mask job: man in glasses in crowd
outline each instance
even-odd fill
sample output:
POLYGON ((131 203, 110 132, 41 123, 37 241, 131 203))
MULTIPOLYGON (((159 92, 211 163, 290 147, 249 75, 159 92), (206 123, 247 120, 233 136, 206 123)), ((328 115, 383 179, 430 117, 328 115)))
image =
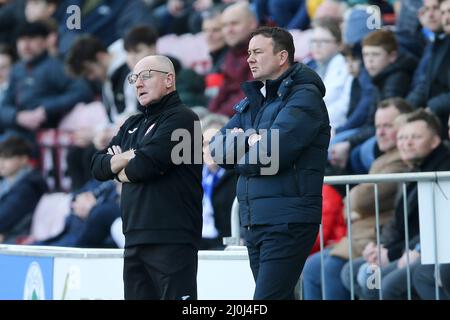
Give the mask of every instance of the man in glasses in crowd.
POLYGON ((101 180, 116 179, 123 183, 121 204, 125 241, 124 264, 124 299, 197 299, 196 277, 197 273, 198 249, 202 231, 202 166, 201 161, 194 162, 194 150, 202 150, 202 137, 194 137, 194 127, 199 124, 197 115, 182 104, 175 87, 175 74, 173 64, 166 56, 147 56, 138 62, 128 80, 135 87, 140 113, 128 119, 106 149, 100 151, 94 155, 91 168, 95 178, 101 180), (178 142, 172 139, 173 133, 178 129, 189 135, 187 147, 183 152, 181 164, 174 149, 178 142))

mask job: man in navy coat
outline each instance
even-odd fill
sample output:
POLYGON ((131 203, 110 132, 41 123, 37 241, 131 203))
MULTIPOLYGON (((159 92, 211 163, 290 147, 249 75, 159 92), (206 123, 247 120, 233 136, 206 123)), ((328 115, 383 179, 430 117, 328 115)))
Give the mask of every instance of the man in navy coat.
POLYGON ((305 261, 315 241, 321 220, 322 204, 321 193, 330 134, 329 118, 323 99, 325 88, 318 75, 304 64, 294 62, 294 46, 291 34, 282 28, 263 27, 253 32, 248 49, 248 63, 255 81, 244 82, 241 87, 247 96, 235 107, 236 113, 226 126, 215 136, 210 145, 212 156, 219 165, 226 168, 234 168, 239 175, 237 186, 241 225, 247 229, 244 236, 249 255, 250 265, 256 284, 254 299, 294 299, 294 289, 302 270, 305 261))

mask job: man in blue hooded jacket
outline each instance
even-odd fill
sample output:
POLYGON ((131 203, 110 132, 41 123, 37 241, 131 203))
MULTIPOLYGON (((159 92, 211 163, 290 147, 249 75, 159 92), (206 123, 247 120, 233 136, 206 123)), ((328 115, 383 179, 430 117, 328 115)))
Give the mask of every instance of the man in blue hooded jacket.
POLYGON ((212 156, 218 164, 226 168, 234 168, 239 175, 237 186, 241 225, 247 229, 244 236, 249 255, 250 265, 256 284, 254 299, 294 299, 294 289, 302 270, 305 261, 315 241, 321 220, 322 204, 321 193, 330 134, 329 118, 323 99, 325 88, 318 75, 302 63, 294 63, 294 46, 291 34, 282 28, 262 27, 254 32, 249 43, 248 64, 255 80, 243 83, 242 88, 247 96, 235 107, 236 113, 211 142, 212 156))

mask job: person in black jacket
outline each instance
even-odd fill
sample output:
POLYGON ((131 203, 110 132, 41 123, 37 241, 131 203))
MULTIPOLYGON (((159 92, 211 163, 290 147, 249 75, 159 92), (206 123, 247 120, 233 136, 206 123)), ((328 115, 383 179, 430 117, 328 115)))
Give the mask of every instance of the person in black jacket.
POLYGON ((31 146, 22 138, 13 136, 4 140, 0 144, 0 244, 2 242, 15 244, 20 238, 29 234, 34 210, 38 203, 41 197, 48 189, 47 185, 44 179, 37 170, 33 170, 29 163, 31 156, 31 146))
MULTIPOLYGON (((95 154, 92 161, 92 172, 95 178, 102 181, 115 178, 122 182, 121 206, 125 239, 124 266, 124 283, 125 299, 197 299, 197 282, 198 246, 201 238, 202 224, 202 164, 201 153, 193 155, 195 151, 201 152, 201 134, 194 135, 194 129, 201 133, 197 115, 182 104, 175 87, 175 74, 173 65, 166 56, 148 56, 138 62, 129 78, 129 82, 135 85, 136 92, 140 105, 140 113, 129 118, 120 129, 107 148, 95 154), (173 138, 179 132, 188 134, 186 148, 181 162, 174 149, 178 143, 173 138)), ((182 143, 186 143, 184 137, 182 143)))
POLYGON ((325 88, 319 76, 307 66, 294 62, 294 46, 291 34, 284 29, 263 27, 253 33, 248 48, 248 62, 255 81, 245 82, 242 87, 247 96, 235 107, 236 113, 232 118, 211 141, 211 153, 216 162, 225 168, 234 168, 239 175, 237 189, 241 224, 246 230, 244 236, 249 255, 250 265, 256 284, 254 299, 295 299, 294 289, 308 255, 315 241, 321 220, 322 204, 322 187, 330 133, 328 113, 323 99, 325 88), (230 144, 236 138, 237 143, 230 144))

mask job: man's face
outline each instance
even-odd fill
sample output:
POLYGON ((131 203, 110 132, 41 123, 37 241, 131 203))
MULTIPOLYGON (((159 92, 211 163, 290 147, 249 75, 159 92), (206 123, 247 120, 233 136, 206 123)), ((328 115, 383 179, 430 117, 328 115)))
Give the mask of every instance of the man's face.
POLYGON ((373 77, 377 75, 386 68, 389 64, 393 63, 396 59, 396 52, 392 52, 390 55, 384 48, 377 46, 363 46, 363 56, 364 64, 370 76, 373 77))
POLYGON ((329 30, 319 27, 313 29, 313 34, 311 40, 311 52, 313 59, 320 63, 324 63, 330 59, 339 52, 339 45, 329 30))
POLYGON ((26 3, 25 9, 25 13, 26 19, 29 22, 33 22, 50 19, 56 9, 55 5, 47 2, 43 0, 28 0, 26 3))
POLYGON ((249 38, 251 33, 255 30, 257 25, 255 20, 250 16, 246 12, 239 8, 229 8, 223 12, 221 19, 222 23, 222 30, 225 42, 228 46, 233 47, 245 42, 249 38))
POLYGON ((397 110, 395 106, 390 106, 386 108, 382 108, 377 109, 375 116, 376 137, 379 148, 381 151, 386 152, 392 149, 396 146, 396 137, 397 131, 394 125, 395 118, 399 115, 399 111, 397 110))
POLYGON ((9 177, 13 176, 26 164, 27 158, 28 157, 22 156, 14 156, 12 157, 7 157, 9 158, 1 157, 0 158, 0 176, 3 177, 9 177))
POLYGON ((429 129, 425 121, 421 120, 416 121, 404 124, 399 130, 397 136, 397 147, 399 150, 402 160, 406 162, 414 162, 421 161, 427 157, 440 143, 440 138, 433 131, 429 129))
POLYGON ((102 83, 106 81, 107 77, 107 71, 106 67, 102 65, 99 61, 85 61, 83 65, 83 73, 82 73, 85 78, 91 81, 98 82, 102 83))
MULTIPOLYGON (((174 78, 172 74, 167 74, 160 72, 154 71, 149 72, 149 78, 143 80, 141 76, 139 76, 135 84, 135 88, 138 101, 142 106, 146 106, 150 103, 158 101, 160 99, 169 92, 169 90, 174 84, 174 78)), ((158 70, 167 72, 170 70, 161 70, 161 68, 147 60, 142 60, 137 63, 133 71, 134 74, 140 74, 144 71, 153 69, 154 70, 158 70)))
POLYGON ((361 60, 357 58, 353 57, 346 57, 346 61, 348 70, 351 75, 356 78, 357 78, 360 72, 361 68, 361 60))
POLYGON ((273 42, 271 38, 268 38, 261 35, 255 35, 250 41, 248 50, 249 56, 247 60, 254 79, 264 81, 268 79, 276 79, 280 74, 280 53, 273 53, 273 42))
POLYGON ((438 0, 424 0, 423 5, 419 11, 419 19, 423 27, 428 29, 433 32, 438 32, 441 28, 441 13, 438 0))
POLYGON ((141 43, 134 48, 128 51, 127 52, 127 64, 130 70, 134 70, 133 69, 137 63, 138 62, 143 58, 147 56, 154 55, 156 54, 156 48, 155 46, 151 46, 141 43))
POLYGON ((202 30, 204 33, 209 52, 214 52, 224 47, 225 43, 224 36, 222 32, 222 24, 220 15, 209 19, 205 19, 202 24, 202 30))
POLYGON ((45 37, 38 36, 32 37, 25 36, 21 37, 17 40, 17 48, 18 54, 21 60, 27 62, 40 55, 47 49, 47 41, 45 37))
POLYGON ((445 0, 447 1, 443 1, 440 6, 441 15, 441 19, 442 27, 444 31, 446 34, 450 34, 450 0, 445 0))

